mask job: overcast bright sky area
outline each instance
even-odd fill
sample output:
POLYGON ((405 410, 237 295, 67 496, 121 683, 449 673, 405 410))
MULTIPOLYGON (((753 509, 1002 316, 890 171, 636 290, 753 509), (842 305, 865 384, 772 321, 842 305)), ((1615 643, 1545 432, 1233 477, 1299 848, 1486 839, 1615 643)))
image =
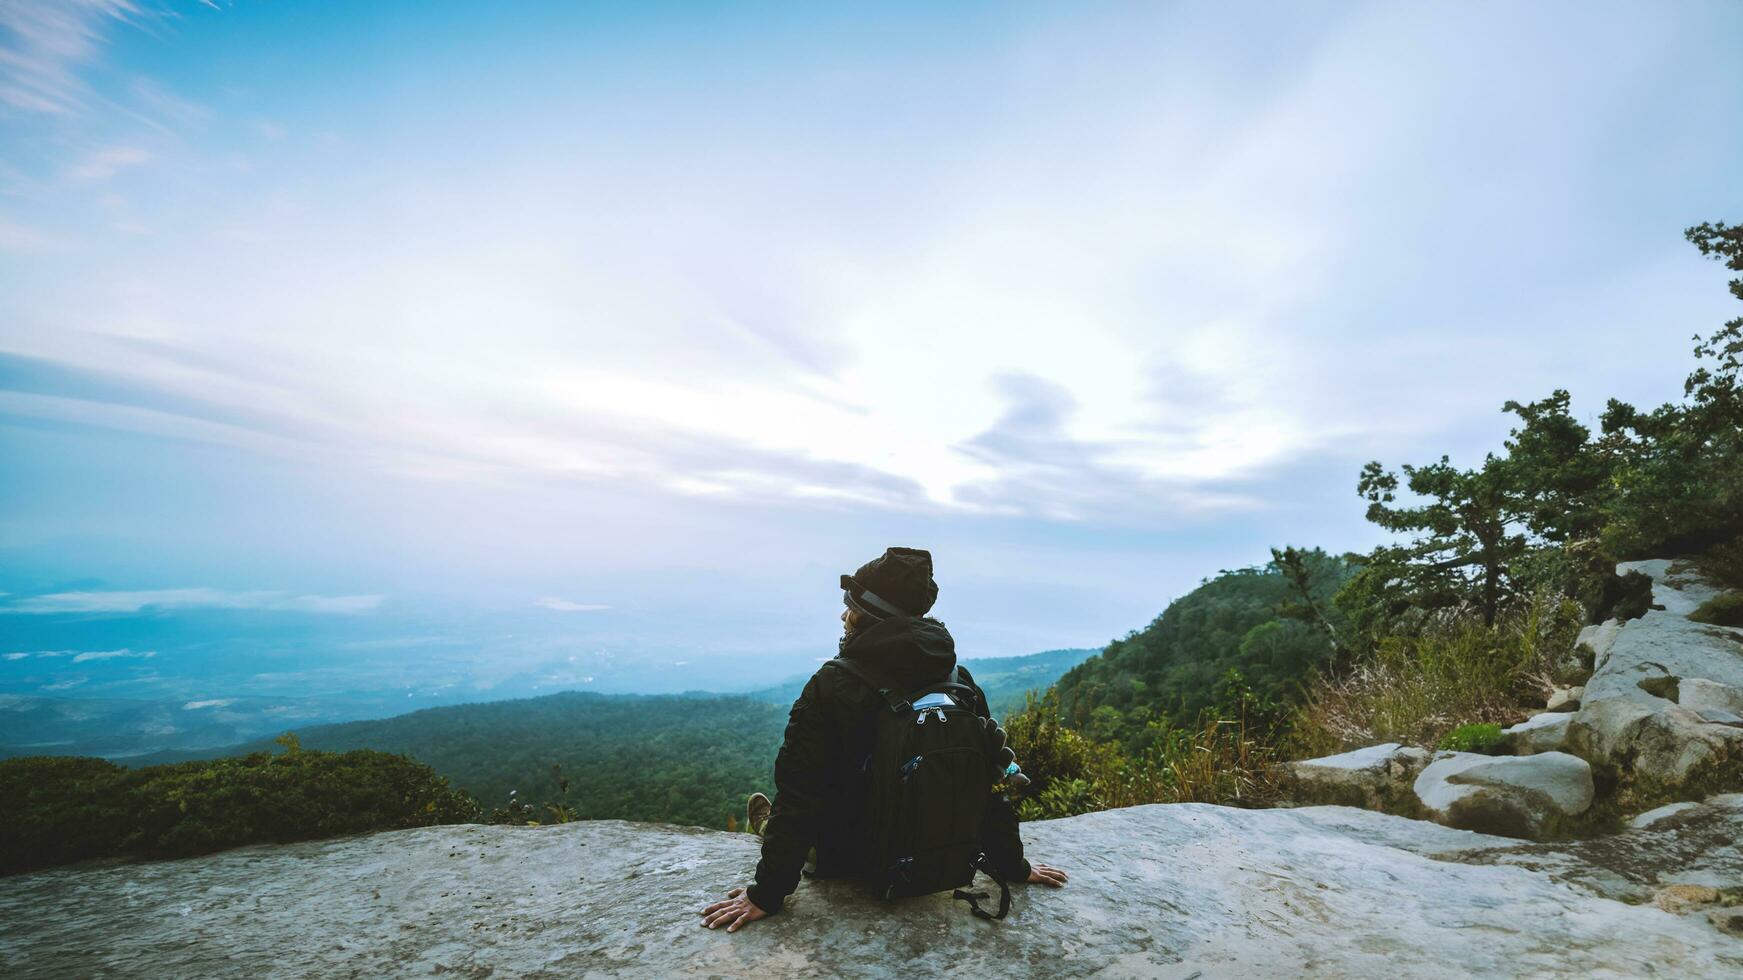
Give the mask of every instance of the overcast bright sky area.
POLYGON ((0 0, 0 591, 1 690, 127 693, 195 658, 258 690, 304 683, 298 644, 326 670, 368 672, 385 649, 465 690, 517 675, 547 687, 590 685, 586 659, 622 656, 711 685, 787 674, 835 650, 838 576, 895 543, 934 551, 945 619, 970 657, 1099 644, 1144 624, 1204 576, 1265 560, 1269 545, 1372 546, 1353 484, 1365 460, 1476 462, 1507 433, 1501 403, 1567 388, 1588 420, 1613 396, 1651 405, 1679 396, 1692 337, 1732 316, 1722 271, 1681 240, 1687 225, 1743 215, 1743 3, 825 4, 177 2, 0 0), (165 622, 200 613, 276 624, 170 634, 165 622), (225 636, 276 631, 288 641, 226 647, 225 636), (51 651, 60 672, 20 674, 51 651))

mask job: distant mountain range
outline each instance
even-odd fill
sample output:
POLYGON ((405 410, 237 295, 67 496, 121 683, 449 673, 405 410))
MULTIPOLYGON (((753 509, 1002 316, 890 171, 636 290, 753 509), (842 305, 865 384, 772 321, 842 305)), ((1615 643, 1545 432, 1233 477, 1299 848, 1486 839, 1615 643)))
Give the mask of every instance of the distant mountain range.
MULTIPOLYGON (((377 698, 216 697, 197 699, 70 698, 0 693, 0 757, 27 755, 94 755, 136 764, 149 760, 214 757, 271 745, 271 738, 289 729, 319 741, 326 731, 361 717, 393 721, 393 700, 377 698)), ((1044 688, 1069 669, 1098 652, 1092 649, 1063 649, 1022 656, 965 660, 998 714, 1021 706, 1026 691, 1044 688)), ((758 702, 784 706, 796 698, 808 675, 792 677, 778 685, 738 695, 758 702)), ((465 713, 477 703, 428 710, 465 713)), ((713 692, 693 692, 679 697, 702 698, 726 696, 713 692)), ((636 698, 632 695, 604 695, 608 698, 636 698)), ((534 704, 541 697, 513 702, 534 704)))
MULTIPOLYGON (((490 807, 505 805, 511 791, 546 817, 545 803, 563 803, 579 818, 656 820, 718 827, 741 810, 745 796, 756 790, 772 791, 772 765, 786 719, 786 709, 806 680, 798 676, 775 687, 747 694, 620 695, 568 692, 541 697, 430 708, 385 719, 296 727, 302 747, 337 751, 368 748, 403 754, 427 764, 490 807)), ((1070 648, 1026 656, 966 661, 998 712, 1021 705, 1027 691, 1046 687, 1064 671, 1098 651, 1070 648)), ((118 759, 134 766, 278 750, 269 736, 236 744, 164 751, 118 759)))

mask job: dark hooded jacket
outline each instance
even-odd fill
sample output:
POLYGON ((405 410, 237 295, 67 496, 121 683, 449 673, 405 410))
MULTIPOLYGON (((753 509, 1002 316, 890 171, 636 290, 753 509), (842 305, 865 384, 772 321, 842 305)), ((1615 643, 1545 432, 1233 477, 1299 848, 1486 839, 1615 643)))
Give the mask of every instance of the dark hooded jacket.
MULTIPOLYGON (((811 678, 792 707, 775 765, 776 792, 772 813, 764 829, 762 855, 748 897, 759 908, 774 915, 797 886, 809 850, 816 848, 816 875, 824 877, 858 874, 866 838, 867 780, 863 768, 870 753, 876 714, 887 709, 874 690, 845 670, 826 664, 811 678)), ((924 617, 893 617, 855 632, 842 649, 840 656, 864 666, 898 690, 910 691, 944 680, 957 663, 952 638, 941 622, 924 617)), ((990 795, 982 835, 982 847, 992 864, 1007 881, 1025 881, 1031 871, 1018 836, 1018 820, 1006 800, 990 795)), ((959 679, 976 690, 978 714, 990 717, 985 697, 965 668, 959 679)))

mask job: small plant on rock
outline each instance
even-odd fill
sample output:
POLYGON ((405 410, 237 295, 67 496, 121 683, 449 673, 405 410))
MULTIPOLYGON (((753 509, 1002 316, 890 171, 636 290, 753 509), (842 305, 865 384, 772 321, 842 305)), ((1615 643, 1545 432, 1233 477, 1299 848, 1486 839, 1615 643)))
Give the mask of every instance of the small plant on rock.
POLYGON ((1478 723, 1460 726, 1444 735, 1437 744, 1438 749, 1494 755, 1506 750, 1508 738, 1497 723, 1478 723))

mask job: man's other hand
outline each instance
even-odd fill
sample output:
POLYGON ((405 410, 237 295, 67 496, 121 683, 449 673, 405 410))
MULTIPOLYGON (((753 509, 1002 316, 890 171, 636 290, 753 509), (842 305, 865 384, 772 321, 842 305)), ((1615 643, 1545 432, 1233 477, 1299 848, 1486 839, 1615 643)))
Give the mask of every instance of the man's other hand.
POLYGON ((765 917, 767 913, 750 901, 743 887, 735 887, 728 892, 728 899, 708 906, 700 912, 703 917, 702 925, 712 929, 725 925, 729 932, 735 932, 742 926, 765 917))
POLYGON ((1042 863, 1032 862, 1028 882, 1042 884, 1055 888, 1062 887, 1068 881, 1068 876, 1065 871, 1042 863))

